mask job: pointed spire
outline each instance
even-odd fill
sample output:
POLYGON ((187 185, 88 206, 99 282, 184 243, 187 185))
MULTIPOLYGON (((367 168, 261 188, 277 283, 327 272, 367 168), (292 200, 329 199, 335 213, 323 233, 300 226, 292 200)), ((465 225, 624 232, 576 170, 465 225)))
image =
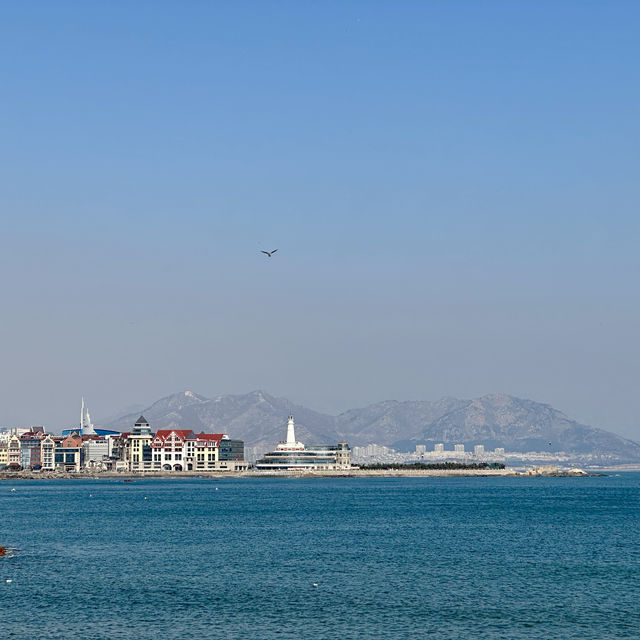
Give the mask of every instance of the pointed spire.
POLYGON ((83 435, 96 435, 96 432, 92 423, 89 411, 87 406, 86 411, 86 417, 85 424, 83 430, 83 435))

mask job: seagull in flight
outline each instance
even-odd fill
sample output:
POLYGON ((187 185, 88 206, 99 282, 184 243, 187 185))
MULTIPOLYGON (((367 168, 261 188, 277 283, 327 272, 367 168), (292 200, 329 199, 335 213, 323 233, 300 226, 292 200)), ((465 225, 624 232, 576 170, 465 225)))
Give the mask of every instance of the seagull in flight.
POLYGON ((261 250, 261 252, 265 254, 269 257, 273 257, 271 256, 279 249, 275 249, 270 252, 268 251, 261 250))

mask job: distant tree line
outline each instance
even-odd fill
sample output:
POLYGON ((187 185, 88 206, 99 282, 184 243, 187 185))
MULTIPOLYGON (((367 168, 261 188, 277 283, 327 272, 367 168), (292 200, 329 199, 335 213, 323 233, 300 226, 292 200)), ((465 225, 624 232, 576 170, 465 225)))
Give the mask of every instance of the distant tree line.
POLYGON ((479 463, 445 462, 439 463, 410 463, 406 464, 398 463, 380 463, 365 465, 359 465, 360 469, 371 470, 404 470, 408 469, 429 470, 475 470, 498 469, 504 469, 505 465, 497 462, 489 463, 485 462, 479 463))

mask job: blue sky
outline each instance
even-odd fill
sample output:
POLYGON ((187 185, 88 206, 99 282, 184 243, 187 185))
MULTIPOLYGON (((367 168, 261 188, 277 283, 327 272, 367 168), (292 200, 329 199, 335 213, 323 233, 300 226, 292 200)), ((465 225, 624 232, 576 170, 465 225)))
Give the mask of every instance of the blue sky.
POLYGON ((504 392, 550 403, 578 419, 640 439, 639 252, 638 192, 639 4, 631 2, 8 2, 0 6, 0 129, 2 313, 0 424, 43 423, 55 428, 74 422, 81 393, 99 417, 188 388, 208 396, 260 388, 323 411, 335 412, 383 399, 426 399, 504 392), (258 251, 279 248, 270 261, 258 251))

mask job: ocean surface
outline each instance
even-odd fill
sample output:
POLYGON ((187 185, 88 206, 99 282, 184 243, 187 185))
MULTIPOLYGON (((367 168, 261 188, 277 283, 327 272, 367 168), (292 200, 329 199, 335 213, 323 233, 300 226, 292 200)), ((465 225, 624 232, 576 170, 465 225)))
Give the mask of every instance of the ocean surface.
POLYGON ((0 545, 18 548, 14 556, 0 559, 0 632, 3 638, 38 639, 80 638, 95 639, 217 638, 232 639, 445 639, 589 639, 640 638, 640 473, 585 478, 202 479, 98 480, 0 481, 0 545))

